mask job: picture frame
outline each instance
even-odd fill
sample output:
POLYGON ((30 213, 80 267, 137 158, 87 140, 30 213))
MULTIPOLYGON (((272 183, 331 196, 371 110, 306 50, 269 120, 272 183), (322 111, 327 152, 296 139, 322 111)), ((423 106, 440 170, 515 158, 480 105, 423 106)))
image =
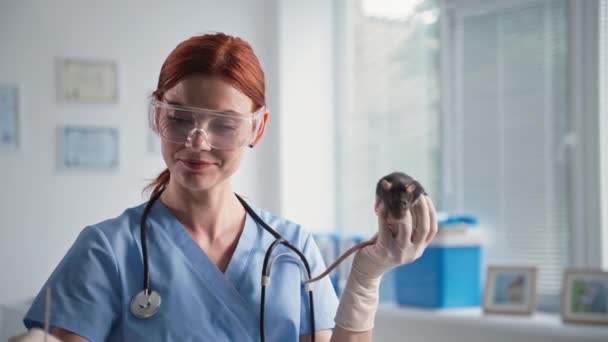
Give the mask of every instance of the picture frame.
POLYGON ((608 325, 608 272, 597 269, 585 269, 569 268, 564 273, 561 298, 561 315, 562 321, 566 323, 589 324, 597 324, 608 325))
POLYGON ((534 311, 536 306, 536 300, 537 268, 532 266, 511 266, 489 265, 487 269, 486 282, 483 301, 483 312, 487 314, 531 315, 534 311))
POLYGON ((62 58, 58 60, 58 99, 63 102, 90 103, 118 103, 118 70, 117 63, 112 61, 82 59, 72 58, 62 58))
POLYGON ((113 170, 118 168, 118 154, 119 150, 118 145, 118 129, 113 127, 85 126, 62 126, 58 128, 59 142, 57 145, 59 148, 58 156, 59 162, 59 168, 63 170, 76 170, 101 171, 113 170))
POLYGON ((15 85, 0 84, 0 149, 12 151, 18 149, 20 136, 19 131, 19 110, 18 87, 15 85))

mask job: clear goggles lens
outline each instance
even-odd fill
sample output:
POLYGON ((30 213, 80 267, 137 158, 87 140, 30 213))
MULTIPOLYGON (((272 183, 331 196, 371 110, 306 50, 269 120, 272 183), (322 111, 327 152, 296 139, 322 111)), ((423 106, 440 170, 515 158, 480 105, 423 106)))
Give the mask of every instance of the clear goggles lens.
POLYGON ((152 99, 149 114, 150 123, 153 129, 163 140, 173 143, 191 145, 198 134, 202 135, 205 141, 210 147, 220 150, 226 150, 238 148, 252 142, 258 127, 260 115, 264 113, 264 106, 254 113, 246 114, 228 113, 189 107, 173 105, 152 99))

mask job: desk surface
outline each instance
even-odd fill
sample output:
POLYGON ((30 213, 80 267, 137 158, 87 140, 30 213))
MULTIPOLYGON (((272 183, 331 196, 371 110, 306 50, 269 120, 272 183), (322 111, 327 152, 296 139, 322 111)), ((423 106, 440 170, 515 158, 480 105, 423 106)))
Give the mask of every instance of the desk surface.
POLYGON ((560 315, 537 312, 530 316, 524 316, 501 314, 484 314, 480 307, 468 308, 446 309, 427 309, 389 305, 381 305, 378 311, 377 319, 382 319, 382 317, 401 317, 411 321, 419 320, 441 322, 450 322, 454 324, 461 323, 468 326, 477 326, 496 327, 497 329, 520 330, 526 330, 532 333, 536 333, 549 336, 572 337, 604 338, 608 342, 608 325, 580 324, 565 323, 561 321, 560 315))
POLYGON ((24 326, 22 320, 31 304, 31 301, 21 301, 23 302, 14 303, 0 304, 0 341, 6 341, 10 337, 21 334, 26 331, 24 326))

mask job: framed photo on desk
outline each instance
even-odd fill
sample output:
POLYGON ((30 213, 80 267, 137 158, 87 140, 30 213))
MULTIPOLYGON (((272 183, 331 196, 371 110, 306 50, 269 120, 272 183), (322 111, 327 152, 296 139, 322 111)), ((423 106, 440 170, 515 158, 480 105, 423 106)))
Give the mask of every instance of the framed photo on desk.
POLYGON ((536 288, 537 270, 535 267, 519 266, 498 266, 489 266, 487 270, 487 276, 484 295, 483 308, 484 313, 490 313, 524 315, 529 315, 534 312, 536 305, 536 288))
POLYGON ((600 270, 586 269, 576 269, 572 268, 565 271, 563 280, 562 291, 561 313, 563 322, 576 323, 599 324, 604 324, 608 325, 608 272, 600 270))

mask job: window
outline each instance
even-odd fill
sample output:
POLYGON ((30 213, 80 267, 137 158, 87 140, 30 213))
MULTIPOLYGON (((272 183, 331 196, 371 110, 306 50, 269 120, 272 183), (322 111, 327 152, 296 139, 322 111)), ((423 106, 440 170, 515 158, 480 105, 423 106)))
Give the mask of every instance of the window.
POLYGON ((541 302, 548 298, 555 305, 564 269, 570 265, 572 247, 570 241, 573 223, 572 188, 575 136, 570 99, 569 78, 569 2, 565 0, 503 1, 363 1, 338 1, 337 27, 336 203, 338 227, 353 232, 370 234, 377 227, 372 213, 373 201, 370 191, 381 176, 392 170, 402 170, 421 180, 441 210, 476 214, 488 236, 485 261, 492 263, 531 264, 539 266, 538 292, 541 302))
MULTIPOLYGON (((608 206, 606 202, 608 199, 608 96, 600 96, 600 141, 600 158, 601 162, 600 173, 602 181, 601 192, 602 204, 600 207, 602 211, 602 221, 601 225, 603 228, 602 236, 603 256, 602 264, 604 269, 608 268, 608 206)), ((601 0, 599 16, 599 51, 600 83, 599 94, 608 94, 608 0, 601 0)))
POLYGON ((392 171, 401 170, 420 180, 427 190, 435 199, 439 199, 440 185, 439 72, 438 6, 433 0, 392 1, 364 0, 360 1, 341 1, 342 7, 338 9, 338 29, 337 68, 338 78, 337 85, 338 107, 336 119, 336 217, 338 229, 348 229, 347 233, 361 233, 368 234, 376 230, 377 226, 373 212, 375 185, 379 178, 392 171))
POLYGON ((454 127, 451 138, 453 159, 450 165, 455 189, 449 202, 452 208, 478 215, 489 236, 487 249, 487 261, 492 263, 529 264, 539 266, 538 295, 557 295, 560 290, 563 271, 569 264, 570 207, 568 202, 569 166, 568 150, 570 122, 567 82, 568 72, 568 60, 567 1, 542 0, 515 4, 511 2, 484 6, 471 9, 455 9, 449 17, 450 67, 452 74, 450 85, 451 103, 446 118, 449 127, 454 127))

